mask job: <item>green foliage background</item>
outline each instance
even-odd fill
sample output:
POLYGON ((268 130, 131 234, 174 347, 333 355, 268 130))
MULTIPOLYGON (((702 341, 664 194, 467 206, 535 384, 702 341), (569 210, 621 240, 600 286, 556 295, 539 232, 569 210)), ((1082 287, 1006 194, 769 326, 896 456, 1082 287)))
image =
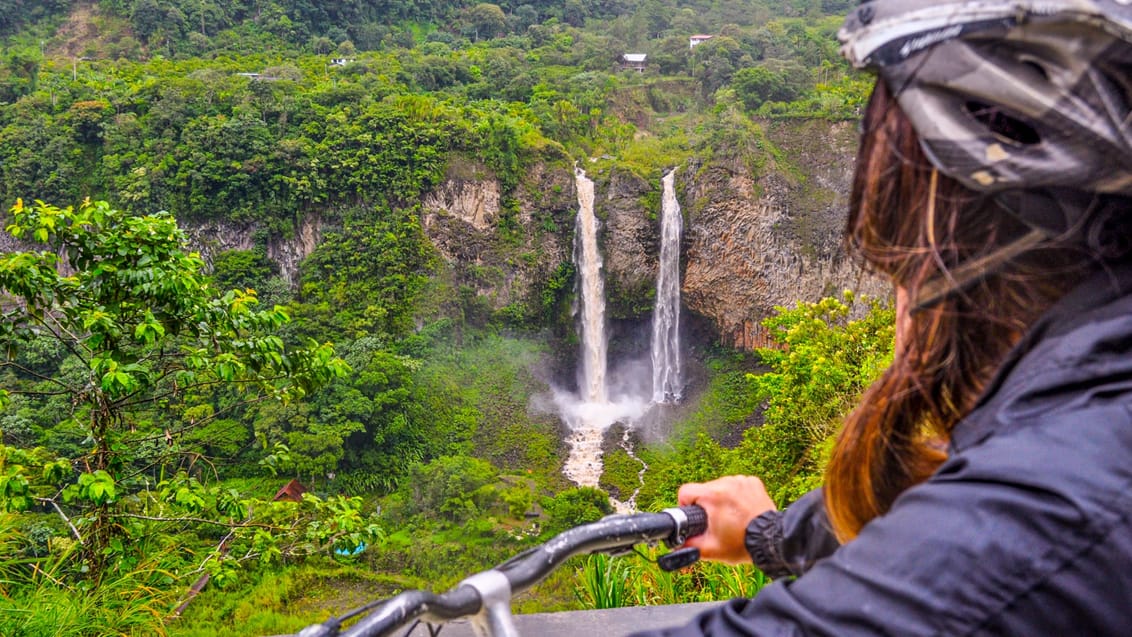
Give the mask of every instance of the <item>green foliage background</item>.
MULTIPOLYGON (((597 156, 599 170, 626 170, 653 184, 663 169, 691 160, 735 162, 757 172, 785 158, 764 133, 770 119, 854 119, 869 88, 839 61, 833 35, 849 3, 842 0, 691 2, 616 0, 517 3, 152 0, 0 0, 0 200, 4 205, 41 200, 67 207, 89 198, 119 225, 98 226, 125 247, 138 241, 120 228, 177 233, 172 219, 246 231, 250 247, 213 251, 206 260, 178 247, 179 274, 131 264, 133 290, 162 289, 177 303, 206 288, 219 309, 256 317, 257 338, 239 330, 209 335, 232 346, 229 357, 210 361, 207 384, 121 413, 102 433, 86 425, 90 411, 53 386, 77 387, 90 374, 109 396, 160 395, 169 379, 146 365, 181 346, 187 325, 140 293, 86 304, 73 333, 102 340, 98 357, 76 357, 60 335, 30 334, 11 312, 2 386, 11 393, 0 411, 0 504, 0 549, 0 634, 261 634, 294 630, 334 610, 407 587, 443 587, 556 532, 610 512, 603 491, 571 488, 560 473, 564 452, 559 422, 527 407, 572 341, 573 265, 539 254, 543 239, 569 239, 573 204, 531 178, 597 156), (448 180, 494 180, 501 187, 492 263, 460 270, 447 262, 425 235, 420 199, 448 180), (250 395, 242 380, 311 345, 347 373, 324 375, 281 402, 250 395), (270 246, 298 237, 314 218, 324 231, 292 282, 269 256, 270 246), (533 295, 502 305, 480 291, 524 269, 538 282, 533 295), (89 521, 123 513, 139 517, 106 526, 96 551, 77 542, 60 511, 87 534, 89 521), (298 503, 268 503, 279 485, 298 477, 318 495, 298 503), (169 616, 191 582, 207 572, 211 583, 180 621, 169 616), (623 52, 647 52, 649 67, 640 75, 617 68, 623 52), (692 50, 686 38, 697 32, 715 36, 692 50), (230 528, 235 551, 217 551, 230 528), (254 509, 265 528, 244 523, 254 509), (267 528, 296 531, 272 540, 267 528)), ((850 317, 852 298, 798 305, 766 323, 785 349, 746 354, 716 348, 706 362, 705 390, 675 426, 675 439, 636 450, 650 468, 638 483, 639 461, 613 451, 604 482, 653 510, 672 504, 678 484, 731 472, 758 473, 784 504, 816 484, 837 418, 887 359, 892 311, 877 304, 850 317)), ((689 575, 668 576, 622 562, 578 561, 517 604, 527 610, 688 601, 753 594, 762 576, 702 566, 689 575)), ((54 276, 48 252, 5 261, 5 312, 37 289, 30 272, 54 276)), ((75 264, 76 278, 55 291, 77 294, 119 274, 95 259, 75 264)), ((617 307, 647 308, 649 299, 622 298, 617 307)))

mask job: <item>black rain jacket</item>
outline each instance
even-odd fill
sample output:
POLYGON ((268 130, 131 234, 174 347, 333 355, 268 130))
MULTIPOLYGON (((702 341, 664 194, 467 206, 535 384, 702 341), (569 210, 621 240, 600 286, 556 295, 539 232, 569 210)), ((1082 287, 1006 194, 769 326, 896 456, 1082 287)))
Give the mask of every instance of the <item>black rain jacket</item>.
POLYGON ((810 493, 781 514, 762 515, 749 528, 748 546, 757 562, 772 574, 801 576, 774 581, 753 599, 734 600, 701 615, 684 627, 639 635, 645 637, 829 635, 959 636, 964 635, 1132 635, 1132 265, 1096 274, 1064 298, 1040 319, 1003 365, 974 410, 953 431, 947 462, 927 481, 902 493, 887 514, 868 523, 856 539, 839 548, 827 528, 820 492, 810 493))

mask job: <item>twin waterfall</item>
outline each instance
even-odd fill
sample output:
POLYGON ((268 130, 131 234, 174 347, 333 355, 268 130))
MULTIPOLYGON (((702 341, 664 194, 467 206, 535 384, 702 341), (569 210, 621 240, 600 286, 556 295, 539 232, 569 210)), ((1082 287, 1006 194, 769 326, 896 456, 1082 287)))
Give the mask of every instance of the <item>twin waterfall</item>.
MULTIPOLYGON (((652 381, 651 395, 612 395, 607 384, 607 337, 605 329, 605 303, 601 256, 597 238, 599 223, 594 214, 594 184, 581 169, 576 169, 576 185, 579 203, 575 238, 574 259, 578 274, 578 308, 582 346, 578 377, 578 396, 557 392, 554 399, 559 412, 571 430, 567 440, 571 450, 564 467, 565 476, 580 486, 597 486, 602 471, 601 450, 604 433, 612 424, 620 422, 627 427, 622 446, 632 456, 628 443, 628 431, 652 404, 677 402, 682 396, 681 362, 679 336, 680 287, 679 280, 679 247, 682 229, 681 212, 674 193, 674 170, 663 176, 663 188, 660 259, 651 343, 652 381)), ((619 509, 632 510, 633 496, 625 502, 613 502, 619 509)))

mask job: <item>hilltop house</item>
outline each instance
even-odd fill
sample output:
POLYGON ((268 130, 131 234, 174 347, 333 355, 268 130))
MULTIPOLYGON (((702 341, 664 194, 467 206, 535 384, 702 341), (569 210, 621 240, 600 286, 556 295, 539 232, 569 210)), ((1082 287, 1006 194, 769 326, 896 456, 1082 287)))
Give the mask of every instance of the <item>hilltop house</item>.
POLYGON ((712 35, 700 34, 695 35, 691 35, 689 38, 689 48, 692 49, 698 45, 712 38, 712 35))
POLYGON ((624 53, 619 67, 623 70, 634 70, 638 72, 642 72, 645 70, 647 54, 639 53, 624 53))

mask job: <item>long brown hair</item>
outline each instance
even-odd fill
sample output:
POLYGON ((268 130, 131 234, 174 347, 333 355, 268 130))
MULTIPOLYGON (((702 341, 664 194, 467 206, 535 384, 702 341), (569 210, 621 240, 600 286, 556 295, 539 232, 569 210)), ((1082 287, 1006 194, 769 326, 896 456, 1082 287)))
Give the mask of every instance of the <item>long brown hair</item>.
POLYGON ((1046 242, 1013 258, 1000 267, 959 287, 953 280, 964 264, 996 252, 1030 232, 986 195, 972 191, 935 170, 922 151, 916 133, 883 83, 879 81, 864 115, 864 127, 851 194, 847 238, 850 247, 873 268, 890 277, 907 299, 922 300, 941 285, 954 290, 923 308, 900 308, 898 348, 891 366, 865 393, 859 405, 847 418, 828 465, 825 494, 827 510, 836 535, 844 542, 853 538, 868 521, 886 512, 900 493, 930 476, 945 458, 944 448, 954 425, 972 409, 987 381, 1029 324, 1067 290, 1088 264, 1079 251, 1057 246, 1057 241, 1046 242))

